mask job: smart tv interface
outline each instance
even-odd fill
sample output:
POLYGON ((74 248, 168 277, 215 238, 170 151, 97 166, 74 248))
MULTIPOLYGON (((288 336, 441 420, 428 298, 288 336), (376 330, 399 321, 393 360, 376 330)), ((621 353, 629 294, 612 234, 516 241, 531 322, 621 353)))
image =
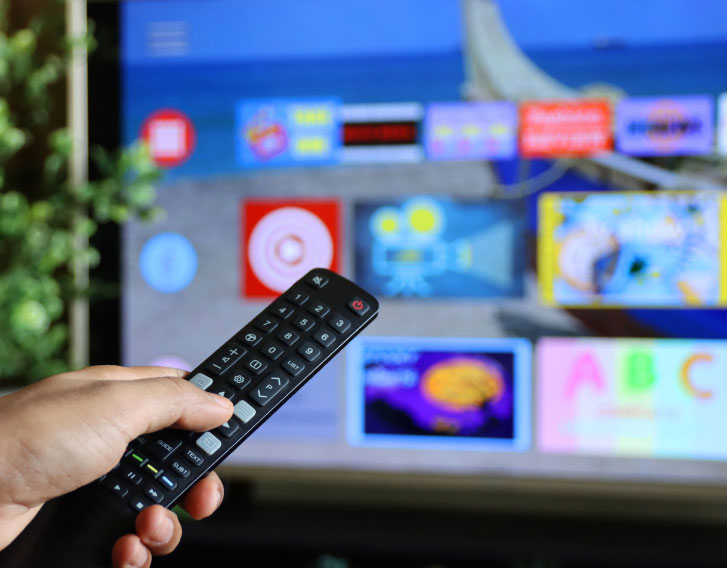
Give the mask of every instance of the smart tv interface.
POLYGON ((142 139, 163 173, 155 189, 163 214, 154 221, 128 223, 123 233, 123 363, 193 368, 311 268, 323 266, 354 280, 380 300, 380 316, 226 461, 235 467, 428 474, 717 485, 727 474, 727 193, 721 187, 727 81, 727 4, 715 1, 442 0, 322 0, 315 2, 208 0, 122 2, 122 132, 125 145, 142 139))

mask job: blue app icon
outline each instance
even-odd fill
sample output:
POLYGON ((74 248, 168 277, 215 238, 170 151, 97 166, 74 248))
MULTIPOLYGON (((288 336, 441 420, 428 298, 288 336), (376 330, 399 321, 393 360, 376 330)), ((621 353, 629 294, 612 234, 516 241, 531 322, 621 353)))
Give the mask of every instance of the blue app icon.
POLYGON ((197 254, 191 242, 183 236, 175 233, 167 232, 156 235, 148 240, 142 248, 139 263, 142 276, 148 285, 158 292, 169 294, 177 293, 187 287, 194 279, 197 269, 197 254))

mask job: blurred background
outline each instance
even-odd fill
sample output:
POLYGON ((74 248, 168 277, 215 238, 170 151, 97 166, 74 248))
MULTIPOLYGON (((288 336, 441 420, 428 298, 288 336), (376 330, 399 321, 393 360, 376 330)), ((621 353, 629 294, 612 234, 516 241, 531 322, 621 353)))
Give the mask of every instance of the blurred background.
POLYGON ((220 513, 203 522, 187 521, 182 546, 159 566, 266 564, 332 567, 380 566, 641 567, 727 566, 727 443, 726 438, 727 294, 727 4, 719 0, 442 0, 292 1, 192 0, 77 1, 4 5, 0 43, 0 179, 0 387, 13 388, 64 369, 89 363, 154 364, 191 369, 308 269, 324 265, 353 279, 381 300, 380 318, 230 457, 220 471, 228 490, 220 513))

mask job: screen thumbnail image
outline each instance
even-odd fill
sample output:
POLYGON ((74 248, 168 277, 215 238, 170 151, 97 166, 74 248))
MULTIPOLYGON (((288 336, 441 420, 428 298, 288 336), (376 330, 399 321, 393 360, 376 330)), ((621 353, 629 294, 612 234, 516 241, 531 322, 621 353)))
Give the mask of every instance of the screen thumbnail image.
POLYGON ((708 341, 673 339, 544 338, 539 341, 536 349, 537 446, 539 451, 563 454, 627 457, 700 459, 727 459, 727 395, 725 391, 724 370, 727 366, 727 341, 708 341))
POLYGON ((355 235, 355 270, 357 282, 374 294, 384 297, 515 297, 523 295, 524 246, 523 231, 523 211, 519 204, 504 201, 468 200, 426 196, 383 201, 357 202, 354 207, 355 235))
POLYGON ((363 337, 353 344, 348 358, 348 430, 351 443, 406 447, 431 445, 449 449, 472 447, 487 449, 522 450, 529 446, 530 395, 530 345, 527 340, 506 339, 363 337))
POLYGON ((727 298, 727 286, 725 280, 725 225, 726 201, 724 192, 654 191, 656 192, 578 193, 545 193, 539 198, 538 259, 538 275, 542 300, 551 305, 606 307, 672 307, 724 305, 727 298))

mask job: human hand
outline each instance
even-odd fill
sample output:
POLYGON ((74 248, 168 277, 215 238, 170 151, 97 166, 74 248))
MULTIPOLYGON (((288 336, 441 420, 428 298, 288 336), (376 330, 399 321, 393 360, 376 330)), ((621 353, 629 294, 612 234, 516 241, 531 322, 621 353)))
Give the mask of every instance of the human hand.
MULTIPOLYGON (((130 441, 140 435, 171 426, 194 431, 205 431, 221 425, 232 416, 233 404, 223 397, 203 391, 182 378, 186 373, 175 368, 96 366, 73 372, 56 375, 0 398, 0 472, 0 550, 13 541, 30 522, 45 502, 90 483, 113 468, 121 458, 130 441), (68 457, 84 455, 84 468, 78 468, 76 461, 68 457)), ((123 536, 116 543, 112 552, 113 565, 118 568, 150 566, 152 555, 168 554, 177 546, 181 537, 181 526, 175 514, 155 504, 143 510, 136 518, 136 533, 123 536)), ((210 515, 220 506, 223 494, 222 482, 213 472, 195 485, 180 504, 194 518, 199 519, 210 515)))

